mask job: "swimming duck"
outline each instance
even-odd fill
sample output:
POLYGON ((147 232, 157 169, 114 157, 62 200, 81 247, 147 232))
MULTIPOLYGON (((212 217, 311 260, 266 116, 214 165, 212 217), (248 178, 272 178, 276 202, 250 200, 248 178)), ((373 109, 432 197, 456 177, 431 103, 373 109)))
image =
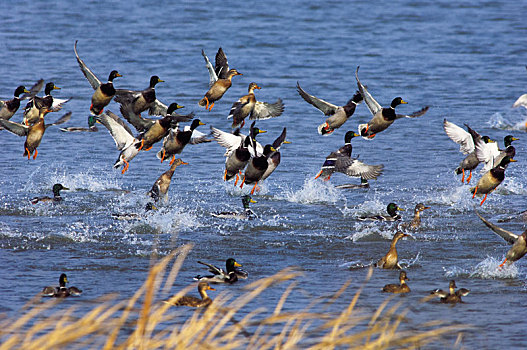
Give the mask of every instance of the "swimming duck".
POLYGON ((272 104, 256 100, 254 92, 255 89, 260 89, 262 88, 252 81, 248 88, 248 94, 243 96, 234 103, 227 118, 233 118, 232 127, 243 127, 245 123, 245 118, 250 115, 251 120, 257 119, 258 120, 268 119, 280 116, 284 110, 284 106, 281 99, 272 104))
POLYGON ((385 269, 402 269, 398 261, 398 257, 396 247, 398 240, 404 237, 409 236, 401 231, 397 231, 392 239, 388 253, 376 263, 377 267, 385 269))
POLYGON ((374 138, 376 134, 385 130, 396 120, 404 117, 409 118, 415 118, 424 115, 428 110, 430 106, 427 106, 418 111, 408 115, 395 114, 395 108, 401 104, 408 104, 401 97, 397 97, 392 100, 390 107, 384 108, 372 97, 364 85, 362 85, 358 77, 358 73, 359 67, 357 67, 356 74, 357 85, 364 100, 373 117, 367 124, 360 124, 358 128, 360 136, 366 139, 370 139, 374 138))
POLYGON ((292 143, 286 140, 285 141, 286 135, 286 128, 284 127, 283 131, 277 139, 273 142, 272 146, 275 150, 268 158, 268 165, 267 169, 259 181, 263 181, 269 177, 279 165, 281 161, 281 155, 279 151, 280 147, 285 143, 292 143))
POLYGON ((88 128, 82 127, 75 127, 59 128, 60 131, 65 132, 98 132, 98 129, 96 125, 95 126, 96 121, 96 117, 95 116, 91 114, 88 118, 88 128))
POLYGON ((21 101, 20 95, 26 93, 30 93, 25 87, 21 85, 16 88, 14 92, 14 97, 10 100, 0 101, 0 119, 7 120, 11 119, 11 118, 16 112, 20 106, 20 99, 21 101))
POLYGON ((194 278, 195 280, 204 281, 211 283, 228 283, 232 284, 240 279, 248 279, 248 273, 244 270, 238 268, 243 266, 233 258, 226 259, 226 271, 213 265, 199 261, 197 262, 208 267, 210 272, 214 274, 210 276, 201 276, 199 275, 194 278))
POLYGON ((455 124, 444 119, 443 126, 445 132, 451 140, 460 145, 460 152, 467 155, 462 161, 459 166, 455 171, 457 175, 462 174, 462 184, 465 178, 465 170, 471 172, 467 178, 467 185, 470 181, 472 176, 472 171, 479 165, 480 161, 476 154, 476 144, 481 141, 480 148, 484 145, 489 145, 488 147, 492 147, 490 145, 495 142, 487 136, 481 137, 476 131, 472 129, 466 124, 465 125, 468 131, 463 130, 463 129, 455 124))
POLYGON ((113 213, 111 214, 112 218, 119 220, 134 220, 139 219, 144 216, 144 214, 149 212, 152 211, 158 210, 158 209, 152 202, 148 202, 145 207, 144 209, 144 213, 113 213))
POLYGON ((421 223, 420 213, 425 210, 430 208, 431 207, 426 207, 423 203, 419 203, 415 206, 414 213, 414 218, 409 222, 401 224, 400 227, 401 229, 410 230, 414 230, 418 229, 421 223))
POLYGON ((82 72, 94 90, 91 100, 90 112, 96 115, 101 114, 106 106, 111 102, 116 93, 116 90, 113 85, 113 80, 118 77, 123 77, 115 70, 110 72, 107 83, 102 83, 92 71, 87 66, 77 53, 77 44, 78 40, 76 40, 74 46, 74 50, 78 64, 82 72))
POLYGON ((63 200, 60 194, 61 189, 62 190, 68 190, 70 189, 65 187, 61 184, 54 184, 52 189, 54 197, 45 196, 43 197, 35 197, 29 201, 33 204, 37 204, 39 202, 50 202, 48 201, 56 202, 60 202, 63 200))
POLYGON ((204 107, 210 111, 214 105, 215 101, 220 100, 232 84, 232 77, 243 74, 238 72, 236 69, 229 69, 228 61, 224 52, 220 46, 215 58, 215 67, 213 67, 203 50, 202 49, 202 54, 205 60, 208 71, 210 76, 209 89, 206 93, 203 99, 200 100, 198 104, 204 107))
POLYGON ((341 127, 354 113, 357 105, 363 101, 363 97, 359 91, 356 92, 346 105, 342 106, 337 106, 309 94, 303 90, 297 81, 297 91, 304 100, 318 109, 326 116, 329 116, 324 123, 318 126, 318 133, 322 135, 330 135, 335 130, 341 127))
POLYGON ((127 115, 129 115, 131 119, 133 114, 139 118, 141 113, 147 110, 149 111, 149 115, 166 115, 168 107, 156 99, 156 94, 155 87, 159 82, 165 82, 156 75, 150 77, 149 87, 144 90, 139 91, 119 89, 116 90, 114 100, 121 105, 121 111, 125 110, 127 115))
POLYGON ((516 138, 511 135, 506 135, 504 141, 505 149, 501 150, 498 148, 498 144, 496 142, 489 144, 484 143, 482 139, 476 142, 475 148, 476 148, 475 152, 477 157, 479 161, 485 164, 484 169, 483 167, 482 172, 486 172, 495 167, 495 165, 500 163, 505 156, 509 156, 510 158, 514 158, 515 154, 515 149, 513 145, 512 147, 512 142, 518 140, 518 138, 516 138))
POLYGON ((181 115, 174 111, 183 107, 176 103, 172 103, 168 108, 165 116, 161 119, 151 119, 143 118, 139 115, 133 113, 129 113, 129 110, 121 106, 121 112, 124 118, 132 124, 141 134, 140 136, 141 142, 135 145, 138 149, 147 151, 151 149, 154 144, 160 141, 168 135, 170 129, 178 126, 178 122, 185 122, 191 120, 194 116, 193 112, 187 115, 181 115))
POLYGON ((480 204, 481 206, 486 201, 487 195, 500 185, 504 178, 504 174, 506 168, 510 162, 517 162, 508 156, 505 156, 498 165, 494 168, 486 172, 479 180, 475 187, 471 188, 470 190, 473 194, 472 199, 477 195, 480 196, 484 195, 484 197, 480 204))
POLYGON ((345 145, 338 150, 333 152, 328 155, 321 169, 314 179, 321 177, 327 182, 331 176, 335 171, 343 173, 351 177, 359 177, 364 180, 375 179, 382 174, 384 165, 367 165, 355 158, 351 158, 352 148, 351 139, 359 135, 349 130, 345 135, 345 145))
MULTIPOLYGON (((224 155, 226 157, 225 166, 224 181, 228 181, 236 176, 235 186, 237 185, 238 179, 238 174, 245 168, 251 157, 251 152, 254 153, 254 149, 251 146, 251 137, 241 134, 239 129, 235 130, 232 134, 220 130, 211 126, 211 134, 218 143, 220 145, 226 148, 224 155)), ((255 122, 254 121, 249 128, 255 138, 259 134, 267 132, 260 129, 255 126, 255 122)), ((260 143, 256 142, 256 153, 263 153, 263 148, 260 143)))
POLYGON ((245 220, 249 219, 249 220, 253 219, 257 217, 255 213, 249 208, 250 203, 256 203, 256 201, 252 199, 249 195, 242 196, 242 203, 244 210, 243 212, 219 212, 211 213, 212 216, 220 218, 232 219, 245 220))
POLYGON ((441 303, 451 303, 453 304, 458 303, 462 303, 461 297, 469 294, 470 290, 463 288, 458 289, 460 290, 455 291, 456 285, 454 280, 451 280, 449 284, 449 291, 448 293, 440 289, 437 289, 431 292, 430 294, 440 297, 441 303))
POLYGON ((484 218, 476 211, 476 213, 480 219, 484 222, 484 224, 505 240, 508 243, 513 245, 507 253, 504 262, 498 267, 501 267, 507 263, 510 264, 522 258, 527 252, 527 229, 520 235, 515 234, 502 228, 498 226, 493 224, 484 218))
POLYGON ((166 201, 168 191, 171 181, 173 175, 177 166, 181 165, 185 165, 189 164, 185 162, 182 159, 178 158, 171 164, 170 168, 159 177, 154 184, 148 194, 151 197, 157 202, 160 199, 165 199, 166 201))
POLYGON ((395 293, 406 293, 410 292, 410 287, 406 284, 406 280, 409 280, 405 271, 401 271, 399 275, 399 278, 400 284, 387 284, 383 287, 382 291, 384 292, 395 293))
POLYGON ((179 126, 177 124, 170 129, 163 141, 163 146, 156 156, 163 162, 167 158, 172 156, 171 165, 174 161, 176 154, 181 154, 187 144, 197 144, 206 142, 210 142, 206 135, 196 130, 197 126, 205 125, 200 119, 194 119, 190 126, 185 126, 184 130, 179 130, 179 126))
POLYGON ((249 185, 255 183, 250 193, 253 194, 257 188, 258 183, 262 178, 266 171, 269 166, 269 158, 276 150, 273 146, 269 144, 264 146, 264 150, 262 154, 256 154, 256 142, 255 138, 251 137, 252 146, 255 154, 256 155, 252 156, 245 170, 244 175, 240 188, 243 188, 244 184, 248 184, 249 185))
POLYGON ((389 222, 400 220, 401 216, 396 212, 399 211, 404 211, 404 209, 400 208, 397 204, 393 203, 389 203, 387 206, 387 213, 390 215, 386 215, 364 216, 357 218, 362 221, 391 221, 389 222))
POLYGON ((62 99, 54 98, 51 94, 51 90, 61 90, 52 82, 48 82, 45 87, 45 96, 43 97, 34 96, 26 105, 24 111, 24 116, 23 123, 27 125, 32 124, 38 122, 40 116, 39 113, 39 109, 42 107, 46 107, 51 112, 56 112, 62 109, 63 105, 71 99, 62 99))
POLYGON ((216 290, 212 287, 206 282, 200 282, 198 285, 198 291, 201 297, 201 299, 191 296, 186 295, 172 302, 168 301, 166 302, 173 305, 178 306, 203 307, 209 306, 212 302, 212 299, 207 295, 206 290, 216 290))
POLYGON ((38 152, 37 148, 40 144, 45 131, 48 127, 61 124, 68 121, 71 117, 71 112, 69 112, 64 115, 54 123, 50 124, 45 124, 44 117, 50 110, 46 106, 42 106, 39 110, 39 118, 37 122, 29 126, 17 123, 7 120, 0 119, 0 125, 11 132, 19 136, 26 136, 26 140, 24 146, 25 151, 23 155, 28 157, 28 160, 34 152, 33 159, 36 159, 38 152))
POLYGON ((104 125, 108 130, 113 138, 119 151, 121 151, 117 160, 113 166, 114 168, 118 168, 122 165, 123 166, 122 173, 123 174, 129 169, 129 163, 139 152, 138 148, 134 146, 140 141, 134 137, 129 127, 115 114, 108 110, 97 116, 97 121, 104 125))
POLYGON ((59 278, 59 286, 57 287, 50 286, 44 287, 41 293, 42 296, 53 297, 61 298, 71 296, 80 296, 83 291, 74 286, 66 288, 66 284, 68 281, 66 274, 62 273, 59 278))

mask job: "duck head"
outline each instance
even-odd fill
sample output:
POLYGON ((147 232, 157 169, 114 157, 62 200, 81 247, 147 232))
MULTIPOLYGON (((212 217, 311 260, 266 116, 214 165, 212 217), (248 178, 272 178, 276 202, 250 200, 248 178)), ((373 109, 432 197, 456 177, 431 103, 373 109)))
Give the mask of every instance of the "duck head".
POLYGON ((409 102, 404 101, 401 97, 397 97, 393 99, 390 106, 392 107, 390 108, 394 108, 401 104, 406 104, 409 102))
POLYGON ((111 82, 113 82, 113 78, 114 79, 118 77, 122 77, 122 75, 118 73, 118 71, 117 70, 113 70, 109 75, 108 81, 111 82))
POLYGON ((162 82, 164 82, 164 80, 162 80, 156 75, 152 76, 151 75, 149 87, 151 88, 155 87, 156 84, 162 82))

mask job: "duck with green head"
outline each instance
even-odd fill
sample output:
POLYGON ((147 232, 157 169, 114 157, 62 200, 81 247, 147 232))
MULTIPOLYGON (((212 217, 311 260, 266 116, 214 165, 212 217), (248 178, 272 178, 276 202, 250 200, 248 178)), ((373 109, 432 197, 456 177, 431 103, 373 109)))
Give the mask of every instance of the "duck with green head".
POLYGON ((239 268, 243 266, 233 258, 226 259, 226 270, 204 262, 199 261, 197 262, 208 267, 210 272, 214 274, 209 276, 204 276, 198 275, 194 278, 195 280, 204 281, 211 283, 227 283, 231 284, 235 282, 239 279, 248 279, 248 272, 239 268))
POLYGON ((481 206, 486 201, 487 195, 496 189, 503 181, 505 177, 505 170, 510 162, 515 162, 517 161, 508 156, 505 156, 498 165, 494 168, 486 172, 479 180, 475 187, 471 188, 470 190, 473 195, 472 198, 473 198, 477 195, 480 197, 484 195, 484 197, 480 204, 481 206))
POLYGON ((7 120, 11 119, 11 118, 16 112, 19 108, 21 99, 19 95, 30 92, 22 85, 16 88, 14 92, 14 97, 10 100, 0 101, 0 119, 7 120))
POLYGON ((244 195, 242 198, 242 203, 244 211, 243 212, 231 211, 227 211, 217 212, 211 213, 212 216, 220 218, 232 219, 243 220, 249 220, 253 219, 257 217, 255 213, 250 209, 250 203, 258 203, 248 195, 244 195))
POLYGON ((50 286, 44 287, 41 293, 42 296, 61 298, 71 296, 80 296, 83 291, 74 286, 66 287, 66 283, 69 282, 65 273, 62 273, 59 278, 59 287, 50 286))
POLYGON ((480 162, 484 163, 484 167, 482 170, 483 173, 488 171, 494 167, 502 161, 505 156, 508 156, 513 159, 516 153, 515 148, 512 144, 513 141, 518 140, 518 138, 516 138, 511 135, 504 136, 504 141, 505 149, 499 149, 498 145, 497 143, 485 144, 481 140, 476 143, 476 150, 475 152, 477 157, 480 162))
POLYGON ((385 130, 397 119, 404 118, 414 118, 419 117, 425 114, 430 107, 427 106, 418 111, 408 115, 396 114, 395 109, 398 106, 402 104, 408 104, 400 96, 393 99, 389 107, 384 108, 373 98, 364 85, 363 86, 358 77, 358 73, 359 67, 357 67, 356 74, 357 85, 362 96, 373 117, 367 124, 360 124, 358 128, 360 136, 366 139, 370 139, 374 138, 376 134, 385 130))
POLYGON ((35 197, 29 201, 33 204, 37 204, 39 202, 52 202, 57 203, 63 201, 63 199, 60 194, 61 189, 62 190, 69 190, 69 188, 65 187, 61 184, 54 184, 52 189, 53 193, 53 197, 45 196, 39 197, 35 197))
POLYGON ((98 129, 96 125, 96 119, 95 115, 92 114, 88 116, 88 128, 82 127, 75 127, 59 128, 60 131, 65 132, 98 132, 98 129))
POLYGON ((155 87, 159 82, 165 82, 155 75, 151 76, 149 85, 146 89, 138 91, 132 90, 117 89, 115 95, 115 101, 121 105, 121 113, 129 115, 136 115, 138 119, 141 117, 141 113, 148 110, 150 115, 165 115, 167 110, 167 106, 157 100, 156 95, 155 87))
POLYGON ((390 221, 390 222, 394 221, 401 220, 401 216, 396 212, 399 211, 404 211, 404 209, 399 207, 398 205, 392 202, 387 205, 387 211, 388 215, 383 215, 363 216, 359 217, 358 220, 363 221, 390 221))

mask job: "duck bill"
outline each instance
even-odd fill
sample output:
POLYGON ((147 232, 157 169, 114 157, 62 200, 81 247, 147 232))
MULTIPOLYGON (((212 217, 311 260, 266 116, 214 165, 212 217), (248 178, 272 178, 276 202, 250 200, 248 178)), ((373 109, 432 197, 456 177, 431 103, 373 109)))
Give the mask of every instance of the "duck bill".
POLYGON ((409 103, 403 100, 402 99, 400 103, 403 104, 407 104, 409 103))
POLYGON ((291 144, 292 142, 285 140, 284 139, 283 144, 291 144))
MULTIPOLYGON (((256 201, 251 198, 250 201, 250 203, 257 203, 257 201, 256 201)), ((241 265, 240 264, 240 266, 241 266, 241 265)))
POLYGON ((206 125, 206 124, 200 121, 199 120, 199 125, 206 125))
POLYGON ((212 287, 209 286, 207 289, 210 290, 215 291, 216 289, 212 287))
POLYGON ((242 267, 243 265, 237 262, 234 262, 234 266, 237 267, 242 267))
POLYGON ((397 210, 400 211, 405 211, 405 209, 398 207, 397 206, 397 210))
POLYGON ((186 162, 182 162, 181 165, 187 165, 190 163, 186 162))

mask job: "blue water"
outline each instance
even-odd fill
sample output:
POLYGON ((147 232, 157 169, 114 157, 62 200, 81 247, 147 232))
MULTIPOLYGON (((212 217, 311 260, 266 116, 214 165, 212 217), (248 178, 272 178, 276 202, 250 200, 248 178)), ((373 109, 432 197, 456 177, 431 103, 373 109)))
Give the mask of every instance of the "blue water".
MULTIPOLYGON (((402 220, 411 220, 414 205, 421 201, 432 208, 424 212, 421 230, 398 244, 399 255, 407 269, 412 293, 401 297, 404 307, 411 307, 408 328, 439 318, 448 324, 467 323, 475 327, 461 339, 466 348, 526 348, 526 259, 507 269, 497 270, 509 246, 481 223, 473 211, 480 204, 452 171, 464 157, 441 129, 444 117, 459 125, 465 123, 501 142, 509 132, 521 139, 515 143, 518 161, 507 168, 506 179, 479 210, 492 221, 525 210, 527 187, 525 162, 526 140, 523 124, 527 112, 510 106, 527 89, 525 3, 506 1, 364 2, 334 1, 312 5, 301 1, 242 3, 174 3, 131 0, 125 3, 69 1, 36 2, 24 1, 9 3, 0 24, 0 96, 6 100, 20 83, 30 86, 41 77, 63 88, 53 94, 59 98, 73 98, 62 111, 73 111, 72 120, 64 126, 86 126, 92 90, 77 66, 72 48, 77 39, 79 54, 102 81, 115 68, 125 77, 114 80, 118 88, 144 89, 154 73, 166 82, 157 86, 157 98, 168 104, 176 100, 208 125, 229 131, 228 110, 253 81, 262 87, 256 98, 270 103, 281 97, 286 105, 283 116, 257 123, 269 133, 260 136, 260 142, 271 143, 286 126, 291 144, 282 147, 282 163, 262 187, 252 207, 260 218, 246 223, 213 218, 210 212, 240 208, 240 191, 223 182, 224 149, 214 142, 186 148, 181 157, 190 164, 178 168, 171 184, 168 203, 157 212, 139 221, 114 221, 110 213, 141 211, 147 201, 145 194, 168 165, 154 157, 160 145, 135 157, 125 175, 111 168, 118 155, 113 140, 101 125, 98 133, 63 133, 53 126, 45 134, 36 161, 23 158, 23 138, 0 131, 0 251, 2 312, 13 315, 45 285, 56 283, 60 272, 66 272, 72 284, 84 289, 83 297, 66 301, 83 311, 93 307, 88 301, 113 292, 129 298, 144 281, 154 254, 161 256, 188 242, 194 245, 172 290, 176 291, 192 282, 192 276, 205 271, 196 259, 219 264, 232 255, 249 271, 251 281, 274 273, 288 266, 299 266, 305 273, 300 285, 303 293, 287 301, 285 310, 300 310, 315 297, 337 291, 347 279, 353 282, 334 311, 347 304, 366 276, 366 269, 347 268, 378 260, 387 250, 395 227, 359 222, 357 216, 382 212, 390 201, 406 209, 402 220), (329 153, 342 145, 345 132, 370 119, 366 106, 360 105, 352 118, 331 136, 322 137, 315 131, 325 116, 302 100, 294 88, 298 80, 306 91, 337 105, 346 103, 356 89, 354 71, 359 64, 361 81, 381 104, 386 105, 398 95, 410 103, 397 109, 406 114, 430 104, 430 111, 422 118, 399 120, 371 141, 353 139, 353 154, 368 164, 384 164, 384 174, 366 190, 336 190, 333 185, 358 181, 335 173, 330 183, 312 180, 329 153), (225 50, 231 67, 243 73, 210 113, 196 105, 208 88, 208 75, 201 53, 202 48, 212 58, 220 45, 225 50), (436 302, 418 303, 432 288, 447 288, 449 279, 456 279, 457 286, 472 289, 462 304, 451 307, 436 302), (31 205, 27 199, 44 194, 58 181, 71 189, 63 192, 63 205, 31 205)), ((375 271, 358 304, 366 310, 374 310, 387 296, 379 291, 384 284, 397 281, 398 271, 375 271)), ((285 289, 280 286, 266 291, 258 302, 250 305, 244 312, 265 304, 271 311, 285 289)), ((501 225, 513 232, 521 233, 526 225, 518 219, 501 225)), ((245 282, 218 289, 240 294, 245 282)), ((436 343, 436 347, 451 347, 455 338, 436 343)), ((119 107, 113 102, 107 108, 117 113, 119 107)), ((21 110, 12 120, 21 121, 21 110)), ((46 118, 54 121, 62 112, 46 118)))

